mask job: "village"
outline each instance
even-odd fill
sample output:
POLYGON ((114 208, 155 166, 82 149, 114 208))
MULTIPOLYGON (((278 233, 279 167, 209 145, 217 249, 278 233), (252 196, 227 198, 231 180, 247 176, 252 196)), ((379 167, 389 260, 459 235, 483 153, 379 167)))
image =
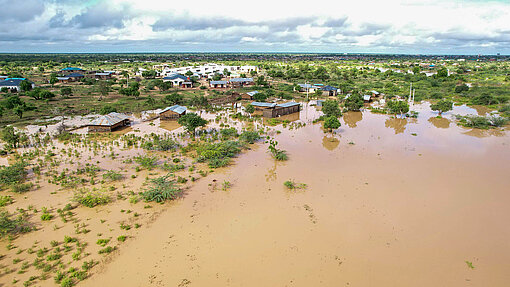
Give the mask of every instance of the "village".
MULTIPOLYGON (((436 239, 427 251, 443 246, 452 250, 442 267, 452 265, 452 276, 459 282, 465 282, 466 264, 495 265, 505 256, 478 261, 468 247, 455 244, 484 225, 477 221, 460 228, 451 223, 466 217, 469 209, 445 220, 449 208, 436 200, 450 194, 467 207, 487 182, 495 197, 505 193, 507 182, 500 180, 507 165, 509 104, 508 59, 487 57, 421 57, 336 55, 326 58, 322 55, 224 55, 195 55, 164 56, 156 61, 149 55, 96 55, 22 56, 0 55, 0 206, 0 283, 11 286, 157 286, 155 282, 170 282, 168 286, 209 286, 227 286, 231 281, 241 286, 251 286, 250 275, 235 262, 247 264, 258 273, 272 273, 283 265, 289 273, 297 261, 305 265, 308 259, 321 268, 310 269, 315 278, 325 276, 325 286, 334 286, 335 282, 368 282, 343 267, 361 268, 365 261, 343 247, 343 243, 357 248, 360 241, 379 257, 371 260, 401 264, 387 253, 405 250, 399 240, 412 245, 414 249, 429 242, 413 235, 436 230, 434 223, 416 224, 416 220, 402 215, 433 216, 432 222, 447 221, 439 228, 445 233, 457 230, 446 242, 436 239), (271 259, 267 265, 245 261, 247 257, 257 258, 261 254, 271 259), (369 227, 359 230, 357 226, 370 226, 380 221, 378 238, 369 227), (300 232, 287 228, 292 221, 300 232), (439 166, 446 171, 440 174, 432 166, 439 166), (438 182, 446 183, 446 188, 437 188, 438 182), (345 220, 356 214, 352 224, 345 220), (489 181, 478 181, 480 174, 489 181), (409 206, 396 199, 403 197, 409 206)), ((484 270, 468 276, 477 282, 488 276, 484 270)), ((475 254, 485 254, 485 249, 470 238, 475 254)), ((310 282, 306 276, 296 275, 300 283, 310 282)), ((495 280, 505 280, 507 275, 499 274, 495 280)), ((286 278, 276 280, 284 287, 286 278)), ((404 257, 411 261, 414 251, 404 257)), ((423 259, 432 264, 434 256, 423 259)))

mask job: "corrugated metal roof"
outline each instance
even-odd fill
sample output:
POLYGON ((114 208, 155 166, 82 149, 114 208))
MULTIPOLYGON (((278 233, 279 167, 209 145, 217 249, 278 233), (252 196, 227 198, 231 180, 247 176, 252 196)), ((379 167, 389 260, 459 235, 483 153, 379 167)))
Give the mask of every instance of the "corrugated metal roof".
POLYGON ((58 81, 59 80, 69 80, 69 77, 56 77, 58 81))
POLYGON ((0 81, 0 87, 5 87, 20 86, 20 83, 24 80, 20 79, 13 79, 7 78, 6 80, 2 81, 0 81))
POLYGON ((290 107, 298 105, 300 105, 299 103, 295 102, 285 102, 287 103, 277 104, 278 107, 290 107))
POLYGON ((177 74, 173 74, 168 76, 163 78, 163 79, 168 80, 181 79, 185 81, 189 78, 183 75, 177 74))
POLYGON ((79 73, 72 73, 66 76, 71 77, 83 77, 85 76, 79 73))
POLYGON ((115 112, 113 112, 106 115, 101 116, 97 118, 90 122, 90 125, 99 126, 112 126, 129 118, 127 115, 115 112))
POLYGON ((234 79, 230 79, 230 82, 253 82, 253 78, 232 78, 234 79))
POLYGON ((321 90, 326 91, 336 91, 337 89, 338 88, 328 85, 327 85, 323 87, 322 86, 321 90))
POLYGON ((82 69, 80 68, 72 67, 68 67, 61 70, 64 71, 82 71, 82 69))
POLYGON ((227 83, 227 81, 210 81, 210 84, 217 85, 222 85, 220 84, 226 85, 227 83))
POLYGON ((258 102, 252 102, 251 104, 252 106, 265 107, 274 107, 277 105, 274 103, 258 102))
POLYGON ((254 91, 246 93, 246 94, 250 96, 254 96, 256 94, 261 93, 258 91, 254 91))
POLYGON ((363 97, 364 101, 370 101, 371 97, 371 95, 364 95, 363 97))
POLYGON ((164 109, 160 112, 160 114, 165 112, 169 110, 171 110, 179 114, 184 114, 182 113, 186 112, 187 108, 183 106, 177 105, 173 105, 175 106, 168 107, 164 109))

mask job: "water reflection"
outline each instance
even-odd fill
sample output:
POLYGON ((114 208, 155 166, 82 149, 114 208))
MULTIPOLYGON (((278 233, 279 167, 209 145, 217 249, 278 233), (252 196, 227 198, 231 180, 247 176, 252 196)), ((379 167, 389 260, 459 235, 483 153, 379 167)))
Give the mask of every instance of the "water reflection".
POLYGON ((277 170, 277 163, 275 160, 274 165, 274 166, 268 170, 268 172, 265 176, 266 182, 268 182, 275 181, 277 177, 276 168, 277 170))
POLYGON ((263 120, 264 125, 268 125, 268 122, 273 121, 278 121, 279 124, 284 121, 287 122, 292 122, 300 120, 300 113, 295 113, 287 115, 286 115, 274 118, 273 119, 267 118, 264 117, 263 120))
POLYGON ((385 125, 387 128, 391 128, 394 129, 396 135, 397 134, 402 133, 405 131, 408 120, 407 118, 389 118, 385 121, 385 125))
POLYGON ((479 129, 472 129, 468 131, 463 133, 464 134, 470 136, 479 138, 483 138, 493 136, 500 137, 505 136, 505 134, 504 130, 500 129, 491 129, 487 130, 479 129))
POLYGON ((449 128, 450 124, 450 122, 448 119, 441 117, 430 117, 428 121, 433 124, 436 128, 442 128, 444 129, 449 128))
POLYGON ((363 115, 362 112, 354 112, 350 111, 352 112, 348 112, 343 115, 344 122, 351 128, 357 127, 357 123, 363 119, 363 115))
POLYGON ((338 138, 332 137, 324 136, 322 140, 322 144, 324 148, 330 151, 332 151, 338 147, 340 142, 338 138))

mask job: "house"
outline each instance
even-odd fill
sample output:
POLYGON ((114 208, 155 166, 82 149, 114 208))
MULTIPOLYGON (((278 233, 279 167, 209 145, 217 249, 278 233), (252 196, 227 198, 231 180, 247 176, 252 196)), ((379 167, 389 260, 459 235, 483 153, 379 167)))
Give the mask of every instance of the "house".
POLYGON ((365 102, 370 102, 371 100, 371 95, 365 95, 364 94, 363 99, 365 102))
POLYGON ((254 83, 253 78, 233 78, 229 80, 231 81, 230 82, 233 87, 242 87, 246 85, 250 85, 254 83))
POLYGON ((61 83, 68 83, 70 80, 70 78, 68 77, 57 77, 58 82, 61 83))
POLYGON ((276 105, 276 103, 257 102, 256 102, 252 102, 251 104, 255 109, 256 110, 263 110, 261 111, 268 109, 273 109, 276 105))
POLYGON ((113 112, 106 115, 101 116, 97 118, 90 122, 88 126, 88 132, 110 132, 118 128, 130 125, 130 120, 127 115, 115 112, 113 112))
POLYGON ((84 78, 85 76, 83 74, 77 73, 72 73, 66 76, 69 77, 69 82, 78 81, 84 78))
POLYGON ((254 95, 258 94, 260 92, 256 91, 250 91, 252 92, 248 92, 241 95, 241 98, 244 100, 253 100, 254 95))
POLYGON ((168 107, 162 110, 159 114, 160 119, 163 120, 175 120, 186 114, 186 112, 187 108, 183 106, 177 105, 173 105, 175 106, 168 107))
POLYGON ((84 71, 80 68, 72 67, 68 67, 61 70, 63 72, 71 72, 84 71))
POLYGON ((373 97, 377 97, 381 94, 380 93, 374 90, 371 91, 373 97))
POLYGON ((97 79, 110 79, 112 78, 112 74, 109 72, 96 72, 94 76, 97 79))
POLYGON ((320 88, 323 92, 323 95, 330 96, 337 96, 339 89, 335 87, 328 85, 327 85, 320 88))
POLYGON ((256 110, 262 110, 263 116, 269 118, 273 118, 294 113, 299 112, 301 105, 295 102, 290 102, 279 104, 274 103, 258 102, 252 102, 251 105, 255 107, 256 110))
POLYGON ((317 90, 323 88, 321 87, 316 85, 304 84, 298 84, 299 88, 300 86, 299 91, 302 92, 306 92, 313 93, 317 90))
POLYGON ((174 87, 191 88, 192 88, 192 83, 189 78, 183 75, 177 74, 173 74, 163 78, 163 81, 166 82, 171 82, 174 87))
POLYGON ((227 81, 210 81, 210 83, 209 83, 211 88, 226 88, 227 86, 227 81))
MULTIPOLYGON (((8 90, 12 92, 17 92, 21 91, 21 82, 25 81, 27 79, 25 78, 6 78, 5 80, 1 81, 0 82, 0 89, 6 88, 8 90)), ((33 88, 35 87, 35 83, 31 83, 33 88)))

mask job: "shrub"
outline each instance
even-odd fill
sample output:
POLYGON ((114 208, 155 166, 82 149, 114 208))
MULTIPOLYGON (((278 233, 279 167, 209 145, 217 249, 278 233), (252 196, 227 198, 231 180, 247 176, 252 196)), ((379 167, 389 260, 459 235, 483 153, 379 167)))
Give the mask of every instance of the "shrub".
POLYGON ((104 205, 110 202, 111 200, 110 196, 104 192, 100 191, 94 191, 96 192, 82 190, 74 194, 74 200, 84 206, 92 208, 98 205, 104 205))
POLYGON ((227 142, 215 143, 204 143, 196 146, 196 150, 198 157, 198 162, 208 162, 210 168, 215 168, 228 165, 231 158, 238 154, 241 150, 241 144, 236 141, 225 141, 227 142))
POLYGON ((159 203, 168 200, 174 200, 182 194, 182 190, 176 186, 175 182, 168 179, 168 175, 149 180, 149 186, 142 194, 142 196, 146 202, 154 201, 159 203))
POLYGON ((52 219, 53 217, 54 216, 48 213, 43 213, 41 216, 41 220, 46 221, 48 221, 52 219))
POLYGON ((122 179, 122 175, 120 173, 113 170, 110 170, 103 174, 103 179, 113 181, 117 181, 121 179, 122 179))
POLYGON ((103 247, 107 245, 109 243, 110 239, 98 239, 96 243, 97 244, 103 247))
POLYGON ((248 143, 252 144, 256 141, 260 139, 260 136, 258 132, 254 131, 244 131, 239 137, 240 140, 248 143))
POLYGON ((15 185, 21 183, 25 180, 27 173, 25 169, 26 165, 24 162, 19 161, 9 166, 4 166, 0 167, 0 185, 4 186, 8 186, 15 185))
POLYGON ((9 196, 0 196, 0 207, 3 207, 12 203, 13 201, 13 199, 9 196))
POLYGON ((460 124, 466 127, 485 129, 487 129, 495 127, 500 127, 506 124, 509 121, 506 119, 501 117, 491 116, 486 117, 480 116, 464 116, 456 115, 457 119, 458 119, 460 124))
POLYGON ((297 183, 292 180, 288 180, 284 182, 284 186, 288 188, 289 189, 303 189, 307 187, 307 185, 303 183, 297 183))
POLYGON ((138 156, 134 158, 134 161, 144 168, 148 170, 152 170, 152 169, 156 164, 158 160, 157 157, 153 156, 149 156, 147 155, 145 156, 138 156))
POLYGON ((121 236, 120 236, 116 239, 120 242, 124 242, 127 238, 127 236, 123 235, 121 236))
POLYGON ((6 235, 13 235, 19 233, 24 233, 30 231, 31 229, 23 215, 18 216, 13 219, 14 215, 4 210, 0 211, 0 238, 6 235))
POLYGON ((98 254, 107 254, 113 252, 115 249, 115 247, 107 246, 109 247, 106 247, 102 249, 101 248, 98 252, 98 254))

